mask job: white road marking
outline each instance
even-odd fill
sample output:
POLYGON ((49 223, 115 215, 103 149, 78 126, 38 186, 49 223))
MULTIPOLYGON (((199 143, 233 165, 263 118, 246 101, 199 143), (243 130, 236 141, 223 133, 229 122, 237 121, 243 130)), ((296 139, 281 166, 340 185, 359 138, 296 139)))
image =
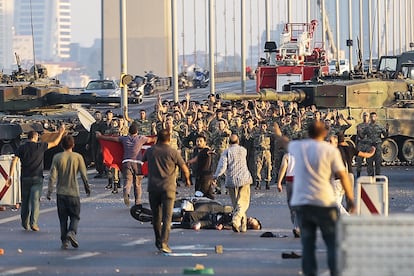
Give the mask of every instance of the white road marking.
MULTIPOLYGON (((95 196, 91 197, 82 198, 80 203, 84 203, 107 197, 109 194, 102 193, 104 194, 99 194, 95 196)), ((0 224, 2 224, 13 221, 20 220, 20 215, 16 215, 6 218, 0 219, 0 224)), ((47 212, 56 211, 56 207, 51 207, 49 208, 40 210, 40 214, 47 213, 47 212)))
POLYGON ((100 255, 100 253, 98 252, 88 252, 86 253, 85 253, 78 255, 70 257, 67 257, 66 260, 77 260, 85 258, 94 257, 92 256, 100 255))
POLYGON ((122 246, 126 246, 141 245, 151 241, 150 239, 140 239, 126 243, 122 244, 122 246))
POLYGON ((1 272, 0 271, 0 276, 13 275, 21 274, 24 273, 36 270, 38 269, 35 267, 21 267, 19 268, 13 269, 1 272))

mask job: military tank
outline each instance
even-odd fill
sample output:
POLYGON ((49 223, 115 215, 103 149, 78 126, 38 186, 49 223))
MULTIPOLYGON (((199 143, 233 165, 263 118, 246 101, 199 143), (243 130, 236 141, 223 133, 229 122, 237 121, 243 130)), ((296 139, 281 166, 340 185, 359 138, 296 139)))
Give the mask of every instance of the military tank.
MULTIPOLYGON (((81 123, 78 117, 79 108, 75 104, 103 104, 120 103, 120 97, 98 97, 93 94, 84 93, 76 94, 71 94, 68 87, 61 84, 55 79, 48 78, 46 68, 40 65, 33 66, 29 72, 21 69, 18 64, 18 69, 10 75, 0 74, 0 154, 11 154, 15 152, 17 148, 27 137, 28 131, 35 130, 41 134, 41 140, 47 142, 54 139, 54 134, 62 123, 64 124, 67 131, 75 137, 75 151, 80 152, 84 157, 87 164, 91 160, 89 152, 85 149, 89 139, 89 132, 81 123)), ((45 167, 48 168, 54 154, 61 149, 55 148, 46 152, 45 157, 45 167)), ((129 98, 129 103, 134 104, 141 103, 135 98, 129 98)))
MULTIPOLYGON (((384 125, 389 124, 389 136, 383 140, 382 147, 382 151, 383 160, 388 164, 414 164, 414 99, 413 78, 407 77, 399 79, 368 79, 346 80, 312 83, 313 82, 301 83, 292 83, 284 87, 285 91, 277 92, 272 89, 261 89, 260 93, 248 95, 243 95, 232 93, 224 93, 217 96, 224 100, 250 100, 275 101, 279 100, 284 101, 294 101, 303 106, 315 105, 320 110, 337 110, 352 122, 352 127, 346 131, 346 135, 355 142, 356 135, 356 125, 362 122, 362 112, 376 112, 378 116, 378 123, 384 125)), ((403 71, 407 72, 414 72, 414 64, 408 65, 404 65, 412 69, 403 71)))

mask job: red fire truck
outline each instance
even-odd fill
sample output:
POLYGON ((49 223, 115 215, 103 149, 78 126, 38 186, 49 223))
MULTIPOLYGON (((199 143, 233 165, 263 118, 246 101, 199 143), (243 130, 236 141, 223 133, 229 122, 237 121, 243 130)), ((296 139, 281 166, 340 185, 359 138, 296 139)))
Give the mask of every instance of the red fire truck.
POLYGON ((314 77, 323 76, 329 74, 329 67, 322 43, 312 45, 313 41, 313 36, 318 23, 317 20, 313 20, 309 23, 286 23, 280 38, 280 46, 278 49, 274 41, 269 41, 265 43, 265 48, 266 58, 261 58, 259 65, 256 71, 256 91, 258 92, 263 88, 272 88, 278 91, 282 91, 283 85, 293 82, 301 82, 310 80, 314 77))

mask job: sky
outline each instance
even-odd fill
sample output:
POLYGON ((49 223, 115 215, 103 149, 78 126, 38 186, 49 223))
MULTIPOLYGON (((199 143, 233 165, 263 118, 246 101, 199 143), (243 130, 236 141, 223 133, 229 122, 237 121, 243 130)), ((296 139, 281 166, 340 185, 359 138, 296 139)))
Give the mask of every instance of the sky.
POLYGON ((71 0, 72 16, 72 43, 79 43, 81 46, 86 47, 92 46, 95 39, 100 38, 101 34, 101 0, 71 0))

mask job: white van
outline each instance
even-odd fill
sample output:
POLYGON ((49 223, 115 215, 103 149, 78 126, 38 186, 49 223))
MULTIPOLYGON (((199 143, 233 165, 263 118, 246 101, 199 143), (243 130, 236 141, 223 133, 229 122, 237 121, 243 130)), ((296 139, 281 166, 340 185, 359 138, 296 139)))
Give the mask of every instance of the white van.
POLYGON ((329 74, 332 75, 343 75, 344 73, 349 71, 349 60, 347 59, 341 59, 339 63, 339 72, 336 71, 336 60, 331 60, 329 63, 329 74))

